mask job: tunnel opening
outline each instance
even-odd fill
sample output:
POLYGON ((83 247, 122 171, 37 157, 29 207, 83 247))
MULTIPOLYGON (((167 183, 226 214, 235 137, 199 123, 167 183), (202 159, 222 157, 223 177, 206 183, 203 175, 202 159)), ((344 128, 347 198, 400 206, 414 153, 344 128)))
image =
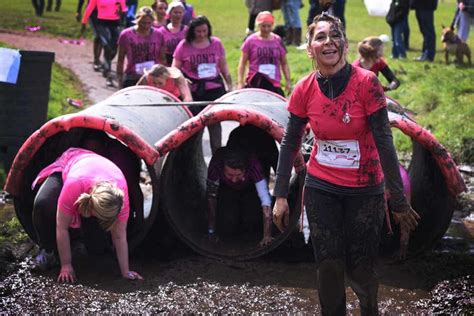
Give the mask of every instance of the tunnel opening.
MULTIPOLYGON (((219 213, 216 228, 219 238, 217 243, 209 241, 208 234, 206 185, 208 162, 210 157, 206 157, 206 150, 202 146, 209 146, 203 139, 204 131, 202 130, 186 141, 176 150, 170 153, 165 159, 160 186, 163 190, 161 196, 160 207, 176 233, 186 244, 199 253, 211 257, 222 259, 244 260, 258 257, 274 249, 285 240, 297 224, 301 209, 301 196, 302 182, 298 180, 296 176, 292 177, 289 199, 291 213, 290 228, 283 233, 279 232, 272 223, 272 230, 273 242, 266 246, 260 248, 259 243, 263 237, 262 210, 258 205, 253 209, 244 209, 236 216, 240 216, 237 227, 225 227, 233 229, 224 229, 219 226, 219 213)), ((253 125, 231 125, 231 129, 224 128, 223 145, 237 146, 244 149, 250 153, 254 153, 262 164, 264 175, 268 179, 270 190, 272 190, 279 149, 273 137, 261 129, 253 125)), ((230 122, 222 122, 224 126, 230 122)))
MULTIPOLYGON (((161 169, 148 165, 131 151, 125 144, 103 131, 80 127, 75 127, 47 138, 44 143, 35 154, 31 156, 22 177, 20 190, 22 194, 14 197, 15 210, 18 218, 28 235, 33 241, 38 242, 32 219, 33 204, 40 185, 32 189, 31 184, 42 169, 53 162, 65 151, 71 147, 78 147, 91 150, 106 157, 116 164, 124 173, 129 191, 130 203, 130 215, 127 227, 127 236, 130 250, 135 248, 143 239, 149 230, 155 219, 158 208, 158 189, 157 185, 159 176, 155 171, 161 169)), ((21 155, 28 155, 28 152, 22 152, 21 155)))

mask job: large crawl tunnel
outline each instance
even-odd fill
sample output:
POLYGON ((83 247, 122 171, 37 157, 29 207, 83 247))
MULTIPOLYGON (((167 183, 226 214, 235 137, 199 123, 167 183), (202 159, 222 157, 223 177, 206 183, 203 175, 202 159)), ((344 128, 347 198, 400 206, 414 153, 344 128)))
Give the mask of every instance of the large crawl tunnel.
MULTIPOLYGON (((170 224, 181 239, 195 251, 210 257, 240 260, 258 257, 277 247, 285 240, 297 224, 301 210, 301 194, 303 176, 294 175, 291 181, 289 201, 291 212, 290 227, 282 234, 273 226, 273 243, 263 247, 258 245, 263 235, 261 207, 254 210, 241 210, 250 214, 245 215, 247 219, 246 227, 256 227, 250 231, 238 228, 231 235, 219 236, 219 243, 212 243, 207 238, 206 197, 205 199, 208 155, 208 146, 203 137, 205 127, 220 122, 223 127, 223 146, 230 143, 236 143, 245 148, 256 153, 264 168, 264 172, 272 179, 277 162, 280 142, 286 125, 288 116, 285 99, 269 91, 258 89, 244 89, 228 93, 218 100, 221 103, 208 106, 202 113, 183 124, 156 144, 158 152, 162 155, 168 153, 163 168, 161 185, 162 191, 160 205, 170 224)), ((301 155, 296 163, 304 163, 301 155)), ((221 231, 218 223, 217 232, 221 231)))
MULTIPOLYGON (((411 118, 397 102, 391 99, 387 99, 389 110, 389 119, 392 127, 398 129, 411 139, 413 144, 413 152, 408 171, 411 190, 411 204, 414 210, 422 217, 417 228, 410 238, 409 251, 414 254, 431 249, 438 240, 444 235, 450 224, 455 205, 455 199, 457 195, 466 190, 465 184, 454 161, 449 153, 436 139, 430 132, 419 125, 411 118)), ((386 252, 396 251, 399 247, 399 229, 390 216, 390 225, 393 229, 392 235, 388 226, 382 240, 382 250, 386 252)))
POLYGON ((105 100, 78 113, 59 117, 48 122, 28 138, 17 154, 6 181, 5 190, 13 196, 16 213, 21 223, 30 237, 36 241, 36 236, 32 221, 32 206, 38 188, 32 190, 31 185, 39 171, 59 157, 68 147, 81 147, 94 150, 112 160, 124 172, 129 189, 131 214, 128 225, 128 241, 131 249, 140 243, 152 226, 158 210, 159 190, 158 186, 160 179, 163 160, 154 149, 153 144, 192 116, 185 106, 154 107, 149 105, 176 102, 176 98, 164 91, 150 87, 138 86, 121 90, 105 100))

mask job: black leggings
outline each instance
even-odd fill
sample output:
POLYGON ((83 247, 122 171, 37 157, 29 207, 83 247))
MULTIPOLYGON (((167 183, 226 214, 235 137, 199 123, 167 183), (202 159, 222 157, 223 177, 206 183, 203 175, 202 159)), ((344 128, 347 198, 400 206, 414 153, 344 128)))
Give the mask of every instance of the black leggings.
MULTIPOLYGON (((40 247, 50 252, 57 250, 56 237, 56 225, 57 203, 63 184, 61 173, 53 173, 44 181, 35 197, 32 214, 34 227, 37 235, 37 240, 40 247)), ((76 240, 81 237, 89 251, 93 253, 102 253, 109 249, 110 245, 107 234, 100 226, 95 217, 87 218, 81 217, 81 229, 69 229, 70 233, 71 241, 76 240)))
POLYGON ((97 35, 100 39, 104 52, 105 65, 104 66, 106 74, 111 70, 111 64, 113 60, 117 53, 117 49, 118 45, 117 43, 120 32, 119 21, 114 21, 102 20, 98 19, 98 24, 97 22, 96 29, 97 35))
POLYGON ((323 314, 332 315, 345 315, 346 305, 344 274, 346 272, 351 286, 360 301, 361 315, 377 315, 377 299, 378 283, 375 272, 376 260, 378 254, 381 230, 384 218, 385 203, 383 194, 350 196, 333 194, 318 189, 306 187, 304 200, 310 228, 313 249, 317 265, 318 285, 319 298, 323 314))

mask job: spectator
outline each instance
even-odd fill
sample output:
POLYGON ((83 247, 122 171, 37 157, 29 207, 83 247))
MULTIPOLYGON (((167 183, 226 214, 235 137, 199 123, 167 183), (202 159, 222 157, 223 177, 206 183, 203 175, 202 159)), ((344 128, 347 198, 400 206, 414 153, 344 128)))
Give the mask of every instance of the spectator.
POLYGON ((459 11, 458 18, 459 22, 458 35, 463 42, 467 42, 471 26, 474 25, 474 0, 460 0, 458 4, 459 11))
POLYGON ((427 0, 423 1, 417 0, 411 0, 411 8, 415 9, 416 19, 417 19, 420 31, 423 37, 422 54, 414 60, 418 61, 424 61, 433 62, 435 57, 436 49, 436 36, 434 24, 434 12, 437 8, 438 0, 427 0))
POLYGON ((281 9, 283 13, 285 24, 286 31, 285 42, 286 45, 290 45, 301 46, 301 40, 302 26, 301 19, 299 15, 299 10, 302 4, 301 0, 281 0, 281 9))
POLYGON ((408 0, 392 0, 389 11, 386 17, 386 22, 390 25, 391 29, 392 39, 392 58, 397 59, 399 58, 404 59, 406 58, 406 51, 404 34, 403 30, 408 22, 409 2, 408 0))

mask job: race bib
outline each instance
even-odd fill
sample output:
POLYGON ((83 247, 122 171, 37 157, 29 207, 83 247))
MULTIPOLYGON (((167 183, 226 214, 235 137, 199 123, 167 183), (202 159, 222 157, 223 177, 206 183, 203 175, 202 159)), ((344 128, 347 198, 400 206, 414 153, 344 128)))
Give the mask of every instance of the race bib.
POLYGON ((212 78, 217 76, 217 68, 215 63, 204 63, 198 65, 198 76, 200 79, 205 78, 212 78))
POLYGON ((258 72, 266 75, 270 78, 274 80, 275 80, 276 76, 276 66, 273 64, 260 64, 258 70, 258 72))
POLYGON ((144 70, 149 69, 156 63, 153 61, 148 61, 144 62, 135 64, 135 72, 138 74, 142 75, 144 74, 144 70))
POLYGON ((318 148, 315 158, 319 164, 331 167, 344 168, 355 169, 359 168, 360 156, 360 152, 359 145, 358 141, 354 140, 332 140, 334 141, 317 140, 317 144, 318 148))

